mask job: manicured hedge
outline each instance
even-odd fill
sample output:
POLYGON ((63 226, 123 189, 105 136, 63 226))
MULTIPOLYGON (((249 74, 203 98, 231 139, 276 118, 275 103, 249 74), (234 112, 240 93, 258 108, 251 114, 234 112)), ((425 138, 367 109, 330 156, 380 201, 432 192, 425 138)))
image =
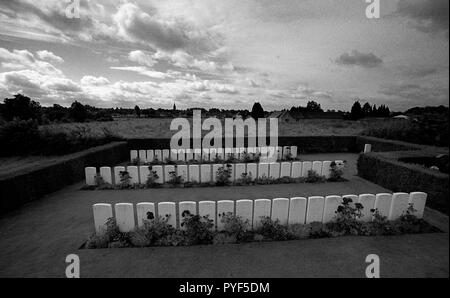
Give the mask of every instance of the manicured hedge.
POLYGON ((373 153, 371 154, 360 154, 357 165, 358 171, 358 175, 363 178, 393 191, 409 192, 420 191, 428 193, 427 206, 449 215, 449 176, 439 172, 434 172, 430 170, 394 160, 385 157, 380 154, 373 153))
POLYGON ((423 146, 415 144, 408 143, 400 141, 390 140, 373 137, 357 136, 355 139, 356 152, 363 152, 365 144, 372 144, 372 151, 376 152, 399 151, 404 151, 419 150, 427 146, 423 146))
POLYGON ((4 177, 0 181, 0 214, 13 210, 28 202, 39 198, 45 195, 58 190, 66 186, 80 181, 84 179, 84 168, 87 166, 103 166, 108 165, 112 166, 126 159, 129 155, 128 147, 126 142, 118 142, 93 148, 73 154, 61 157, 61 160, 52 164, 32 169, 32 170, 4 177))

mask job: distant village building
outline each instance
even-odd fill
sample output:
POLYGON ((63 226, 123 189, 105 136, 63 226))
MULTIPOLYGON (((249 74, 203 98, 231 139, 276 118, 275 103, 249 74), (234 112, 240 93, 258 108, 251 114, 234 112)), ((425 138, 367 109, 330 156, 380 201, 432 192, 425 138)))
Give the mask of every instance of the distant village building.
POLYGON ((279 120, 279 122, 292 123, 299 121, 297 120, 293 117, 292 116, 290 112, 286 110, 282 110, 284 111, 276 111, 269 114, 267 118, 278 118, 279 120))

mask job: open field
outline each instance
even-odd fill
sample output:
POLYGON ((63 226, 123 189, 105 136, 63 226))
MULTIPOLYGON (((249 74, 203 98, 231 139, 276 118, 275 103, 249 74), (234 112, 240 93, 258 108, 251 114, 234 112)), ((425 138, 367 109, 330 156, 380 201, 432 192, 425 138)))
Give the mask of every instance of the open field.
MULTIPOLYGON (((172 118, 133 118, 129 119, 118 119, 112 122, 96 122, 80 123, 54 124, 41 126, 40 129, 58 132, 62 131, 67 132, 76 129, 86 129, 86 131, 94 135, 101 135, 105 128, 114 134, 124 138, 170 138, 176 131, 170 131, 170 125, 172 118)), ((279 136, 306 136, 329 135, 355 135, 359 134, 365 129, 370 126, 376 126, 383 119, 373 119, 369 121, 354 121, 330 119, 306 119, 293 123, 279 122, 279 136)))

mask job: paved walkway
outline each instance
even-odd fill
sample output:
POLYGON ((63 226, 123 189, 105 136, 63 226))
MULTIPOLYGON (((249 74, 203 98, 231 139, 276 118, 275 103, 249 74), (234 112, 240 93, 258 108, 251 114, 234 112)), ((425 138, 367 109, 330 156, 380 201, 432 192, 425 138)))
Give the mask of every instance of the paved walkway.
POLYGON ((389 191, 349 173, 349 182, 317 184, 295 184, 237 187, 218 187, 179 189, 157 189, 125 191, 80 191, 82 184, 74 185, 40 200, 28 204, 0 218, 0 277, 64 277, 66 255, 73 253, 80 255, 82 277, 95 276, 197 277, 310 277, 341 276, 364 277, 365 255, 375 253, 380 256, 382 277, 414 277, 437 276, 448 277, 448 233, 443 233, 394 237, 352 237, 284 242, 236 245, 129 249, 83 250, 78 249, 93 231, 92 204, 103 202, 111 203, 124 202, 201 200, 248 199, 318 195, 373 193, 389 191))

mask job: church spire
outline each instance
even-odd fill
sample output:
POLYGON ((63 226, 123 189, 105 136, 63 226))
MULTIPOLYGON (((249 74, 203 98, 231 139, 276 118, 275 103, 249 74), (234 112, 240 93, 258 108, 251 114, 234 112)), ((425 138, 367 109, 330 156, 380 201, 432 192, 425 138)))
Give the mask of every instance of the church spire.
POLYGON ((173 110, 176 111, 176 105, 174 101, 173 110))

